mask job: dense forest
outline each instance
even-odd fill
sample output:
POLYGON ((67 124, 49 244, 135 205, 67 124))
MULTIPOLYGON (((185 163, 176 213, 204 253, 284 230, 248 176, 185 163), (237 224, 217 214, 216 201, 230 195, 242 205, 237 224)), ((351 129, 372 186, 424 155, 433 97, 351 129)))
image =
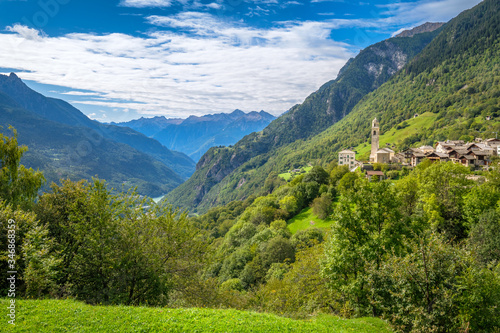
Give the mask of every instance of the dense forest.
POLYGON ((269 195, 252 197, 210 210, 204 215, 191 217, 167 205, 159 205, 133 192, 113 194, 103 180, 64 182, 39 196, 38 190, 44 181, 43 175, 19 164, 26 147, 18 147, 16 136, 2 136, 0 143, 0 201, 1 244, 10 244, 10 224, 15 223, 15 247, 1 249, 2 298, 7 295, 6 273, 10 264, 15 264, 19 275, 17 298, 73 298, 92 304, 117 304, 154 306, 232 308, 274 313, 294 318, 306 318, 313 314, 328 313, 346 317, 371 316, 386 319, 397 332, 496 332, 500 326, 500 182, 499 159, 495 160, 490 170, 478 172, 472 179, 470 169, 457 164, 424 162, 414 169, 391 170, 385 165, 376 165, 390 176, 389 180, 367 179, 362 172, 350 172, 344 167, 331 163, 325 168, 318 165, 286 182, 270 178, 266 183, 269 195), (307 227, 292 233, 287 223, 303 209, 310 209, 327 224, 326 228, 307 227))

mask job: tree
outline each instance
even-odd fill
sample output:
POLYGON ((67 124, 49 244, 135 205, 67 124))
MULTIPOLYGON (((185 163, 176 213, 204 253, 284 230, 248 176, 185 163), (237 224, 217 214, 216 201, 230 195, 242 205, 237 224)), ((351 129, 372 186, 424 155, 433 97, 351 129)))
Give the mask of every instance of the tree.
POLYGON ((357 174, 353 172, 348 172, 350 173, 346 173, 338 182, 337 186, 339 190, 339 192, 344 193, 354 188, 354 184, 357 179, 359 178, 357 174))
POLYGON ((335 166, 330 173, 330 181, 332 185, 337 186, 337 184, 342 178, 345 174, 349 173, 349 168, 347 165, 344 165, 340 166, 335 166))
POLYGON ((298 207, 298 202, 296 197, 292 195, 287 195, 279 201, 279 204, 280 208, 287 212, 287 213, 291 215, 296 213, 298 211, 299 205, 298 207))
POLYGON ((57 284, 58 275, 60 271, 60 266, 62 261, 53 250, 54 242, 48 235, 48 230, 46 226, 40 225, 35 222, 33 226, 27 233, 22 245, 22 255, 26 267, 23 275, 23 279, 26 285, 26 295, 39 298, 45 295, 56 296, 58 291, 57 284))
POLYGON ((496 272, 478 267, 470 253, 445 241, 442 236, 434 233, 412 239, 409 244, 409 253, 401 256, 394 254, 385 260, 380 269, 371 269, 367 279, 370 289, 370 302, 382 315, 390 321, 398 332, 489 332, 500 323, 500 275, 496 272))
MULTIPOLYGON (((22 256, 22 247, 28 234, 36 225, 36 215, 32 212, 26 212, 22 210, 13 208, 13 205, 0 201, 0 244, 2 245, 0 249, 0 275, 1 279, 0 286, 0 296, 7 296, 8 286, 7 279, 8 275, 7 272, 13 270, 8 264, 13 264, 19 276, 23 276, 25 271, 26 263, 22 256), (11 239, 15 239, 15 247, 9 245, 11 239), (13 262, 8 260, 15 260, 13 262)), ((16 283, 18 292, 25 288, 24 280, 18 279, 16 283)))
POLYGON ((20 206, 24 207, 31 204, 36 197, 39 190, 45 180, 42 173, 26 167, 20 164, 21 157, 27 151, 27 147, 18 145, 17 136, 17 132, 13 127, 8 127, 13 133, 13 137, 8 137, 0 132, 0 199, 15 206, 20 206))
POLYGON ((42 195, 36 207, 36 211, 41 224, 48 229, 48 236, 55 241, 52 252, 61 263, 57 281, 60 296, 71 295, 90 303, 148 305, 167 305, 172 292, 182 293, 203 264, 207 247, 205 236, 186 216, 168 206, 158 206, 148 198, 140 198, 134 191, 113 196, 102 180, 94 179, 91 183, 84 181, 76 183, 65 180, 61 186, 53 185, 53 192, 42 195))
POLYGON ((332 293, 328 288, 327 284, 327 280, 320 275, 320 259, 323 253, 322 245, 318 245, 303 250, 297 253, 295 262, 291 264, 289 269, 280 278, 271 276, 267 283, 261 286, 257 292, 260 307, 264 311, 271 311, 280 314, 293 317, 303 318, 319 311, 324 311, 328 312, 335 311, 342 308, 335 303, 332 293))
POLYGON ((325 219, 329 217, 332 212, 332 200, 331 196, 327 193, 322 193, 321 197, 315 198, 312 204, 312 209, 313 213, 319 217, 321 219, 325 219))
POLYGON ((330 237, 325 245, 325 255, 322 261, 322 274, 329 282, 332 289, 342 291, 347 301, 351 303, 358 314, 366 314, 369 307, 367 303, 367 290, 365 281, 367 272, 367 263, 372 263, 377 270, 380 266, 383 259, 390 250, 399 253, 404 251, 404 235, 410 235, 409 224, 399 211, 399 203, 393 186, 388 182, 370 183, 366 180, 359 180, 352 191, 349 191, 342 196, 335 210, 333 219, 337 222, 333 225, 330 237))
POLYGON ((319 184, 328 184, 329 180, 329 174, 320 166, 314 166, 305 176, 303 180, 305 182, 316 182, 319 184))
POLYGON ((466 196, 474 182, 466 178, 470 172, 466 167, 450 162, 445 163, 429 163, 429 165, 417 169, 416 176, 418 180, 419 210, 423 211, 425 218, 431 225, 434 230, 445 233, 449 239, 461 240, 465 238, 467 234, 467 230, 463 212, 466 196))

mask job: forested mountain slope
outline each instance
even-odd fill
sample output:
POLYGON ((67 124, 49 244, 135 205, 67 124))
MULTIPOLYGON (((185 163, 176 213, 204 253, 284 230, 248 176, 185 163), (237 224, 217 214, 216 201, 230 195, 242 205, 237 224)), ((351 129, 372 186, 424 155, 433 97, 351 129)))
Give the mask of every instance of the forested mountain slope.
POLYGON ((158 196, 168 192, 180 184, 193 168, 194 162, 184 154, 170 151, 159 143, 131 129, 108 125, 103 125, 89 119, 78 110, 64 101, 48 98, 28 88, 14 73, 9 76, 0 76, 0 131, 9 136, 13 134, 8 127, 12 126, 17 130, 19 143, 29 146, 29 151, 23 156, 23 163, 29 167, 43 171, 47 181, 47 186, 65 177, 73 180, 88 179, 95 176, 105 179, 116 189, 128 188, 137 186, 139 193, 152 196, 158 196))
POLYGON ((169 201, 177 205, 193 208, 203 201, 205 196, 215 184, 219 183, 236 169, 248 162, 253 165, 267 159, 266 154, 272 155, 273 150, 301 139, 306 139, 321 132, 347 115, 358 102, 368 93, 376 89, 390 78, 425 47, 438 33, 440 29, 406 38, 392 38, 373 45, 363 50, 353 59, 349 60, 341 70, 337 78, 325 84, 316 92, 312 94, 301 104, 295 106, 275 120, 261 132, 249 134, 231 148, 212 148, 201 158, 197 165, 197 172, 185 183, 169 195, 169 201), (250 162, 253 158, 258 162, 250 162))
POLYGON ((113 125, 105 125, 90 119, 77 109, 65 101, 47 97, 31 89, 16 75, 13 73, 8 76, 0 75, 0 91, 7 95, 21 107, 44 119, 61 124, 72 126, 83 127, 95 131, 101 136, 116 142, 128 145, 160 161, 184 178, 189 177, 194 171, 194 162, 186 155, 175 151, 171 151, 156 141, 134 130, 113 125))
POLYGON ((266 132, 247 137, 232 148, 210 150, 197 165, 198 170, 190 180, 175 190, 169 198, 176 204, 191 207, 197 205, 200 212, 210 207, 264 192, 270 189, 278 173, 310 163, 327 163, 336 159, 336 153, 342 149, 368 142, 372 118, 377 117, 380 121, 382 134, 417 114, 429 111, 436 114, 436 121, 428 129, 395 144, 406 145, 432 144, 434 140, 457 139, 463 136, 491 137, 500 130, 499 116, 500 78, 500 44, 499 1, 485 1, 472 9, 464 12, 444 26, 438 37, 427 46, 422 53, 389 81, 360 101, 349 115, 317 136, 304 140, 298 140, 271 153, 266 153, 258 136, 265 137, 266 132), (225 174, 221 173, 247 150, 263 152, 258 156, 243 160, 233 172, 225 174), (491 120, 487 121, 485 116, 490 116, 491 120))

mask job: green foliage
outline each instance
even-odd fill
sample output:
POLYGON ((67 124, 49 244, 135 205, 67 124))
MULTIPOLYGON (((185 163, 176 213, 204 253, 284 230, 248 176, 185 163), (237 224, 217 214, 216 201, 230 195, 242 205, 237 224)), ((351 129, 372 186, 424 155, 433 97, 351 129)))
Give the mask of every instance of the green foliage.
POLYGON ((0 133, 0 199, 15 206, 19 205, 24 207, 31 204, 36 197, 39 190, 45 180, 41 172, 28 168, 20 164, 23 155, 27 150, 27 146, 19 147, 17 140, 17 131, 10 126, 9 128, 13 133, 13 137, 8 137, 0 133))
MULTIPOLYGON (((66 180, 62 186, 53 185, 53 192, 42 195, 36 207, 37 216, 42 224, 48 231, 46 246, 53 247, 52 254, 60 265, 60 269, 57 273, 58 296, 70 295, 90 303, 119 304, 166 304, 172 291, 182 292, 187 276, 193 276, 201 266, 206 248, 205 242, 198 229, 194 227, 185 214, 180 214, 170 208, 157 206, 146 199, 142 199, 134 192, 115 196, 110 194, 104 183, 98 180, 91 183, 83 181, 76 184, 66 180), (150 206, 147 210, 143 209, 146 205, 150 206)), ((43 244, 34 249, 43 252, 43 244)), ((30 255, 28 262, 33 262, 34 258, 30 255)))
POLYGON ((384 257, 390 251, 401 252, 404 248, 404 236, 411 234, 408 225, 399 210, 399 203, 394 189, 389 182, 370 183, 366 180, 362 179, 356 182, 353 190, 342 195, 333 217, 336 222, 333 226, 330 237, 325 246, 325 256, 322 262, 322 275, 327 278, 333 290, 340 290, 345 296, 345 300, 353 304, 355 312, 359 314, 366 313, 367 288, 364 279, 367 269, 367 263, 373 263, 375 268, 379 268, 384 257))
MULTIPOLYGON (((0 296, 7 296, 8 287, 7 278, 9 276, 6 271, 11 271, 8 265, 10 260, 15 260, 14 266, 19 276, 23 276, 26 266, 22 256, 22 246, 28 233, 34 228, 36 227, 36 216, 31 212, 27 212, 15 208, 10 204, 0 201, 0 244, 2 244, 2 248, 0 250, 0 276, 1 280, 0 289, 0 296), (8 244, 12 244, 8 239, 15 239, 15 250, 8 249, 8 244), (15 238, 8 238, 9 234, 13 235, 12 231, 10 232, 7 230, 15 230, 15 238), (16 223, 9 223, 9 219, 15 222, 16 223), (15 225, 15 229, 8 226, 15 225)), ((26 288, 25 284, 23 280, 18 279, 16 287, 19 292, 20 292, 26 288)))
POLYGON ((470 231, 470 235, 468 241, 470 247, 476 254, 478 261, 485 265, 491 264, 492 265, 500 264, 500 237, 497 236, 500 235, 500 209, 490 209, 478 216, 478 223, 473 226, 470 231))
POLYGON ((221 284, 221 290, 232 290, 243 291, 244 287, 242 282, 241 280, 237 278, 235 278, 227 280, 221 284))
POLYGON ((345 193, 354 188, 355 182, 359 177, 356 173, 350 172, 345 174, 344 175, 338 182, 338 186, 339 192, 344 193, 345 193))
POLYGON ((449 162, 440 164, 433 164, 427 167, 424 163, 419 167, 415 176, 419 178, 419 191, 421 208, 425 217, 434 229, 444 233, 451 239, 459 240, 466 237, 466 233, 465 222, 463 218, 463 209, 465 202, 465 195, 469 192, 472 182, 466 178, 470 171, 462 165, 449 162))
POLYGON ((48 235, 49 233, 47 227, 35 223, 27 233, 22 245, 22 255, 26 266, 23 278, 26 288, 26 296, 39 298, 43 295, 57 296, 57 285, 58 275, 60 271, 62 259, 58 258, 58 254, 53 252, 54 242, 48 235))
POLYGON ((281 279, 273 278, 269 279, 267 284, 261 286, 257 293, 260 303, 261 310, 265 310, 283 314, 293 317, 304 318, 310 314, 319 311, 329 312, 338 310, 338 304, 332 304, 332 292, 328 289, 326 280, 320 276, 320 271, 319 260, 322 253, 322 246, 313 246, 297 253, 297 258, 296 262, 290 265, 290 269, 281 279))
POLYGON ((341 179, 342 179, 344 175, 349 173, 349 168, 347 165, 343 165, 341 166, 337 166, 332 169, 330 173, 330 176, 331 184, 336 186, 341 179))
POLYGON ((311 171, 308 172, 305 176, 303 180, 303 182, 316 182, 319 184, 328 184, 329 180, 329 174, 320 166, 314 166, 311 171))
POLYGON ((397 331, 406 332, 439 332, 460 331, 489 332, 499 324, 499 315, 498 302, 500 295, 500 275, 487 269, 476 268, 470 254, 445 242, 438 236, 434 234, 427 237, 419 238, 412 242, 407 256, 392 255, 379 269, 372 269, 368 278, 371 292, 371 302, 375 312, 379 312, 393 324, 397 331))
POLYGON ((331 195, 327 193, 323 193, 321 196, 315 199, 314 200, 312 204, 312 209, 313 213, 319 217, 321 219, 325 219, 329 217, 333 210, 332 201, 331 195))
POLYGON ((325 233, 322 229, 316 228, 309 228, 307 229, 298 231, 292 236, 290 240, 293 246, 297 249, 302 249, 320 244, 324 241, 325 237, 325 233))

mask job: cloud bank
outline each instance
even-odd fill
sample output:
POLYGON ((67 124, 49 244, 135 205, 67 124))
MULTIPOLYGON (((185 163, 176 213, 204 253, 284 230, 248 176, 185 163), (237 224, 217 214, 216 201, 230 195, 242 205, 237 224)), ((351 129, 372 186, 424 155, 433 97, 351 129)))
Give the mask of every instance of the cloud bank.
POLYGON ((92 92, 99 92, 101 98, 91 98, 79 103, 133 109, 142 114, 165 115, 179 117, 195 114, 226 112, 233 109, 258 110, 264 109, 277 115, 299 102, 323 83, 335 77, 338 71, 349 57, 353 55, 344 44, 328 39, 331 25, 314 22, 288 23, 278 28, 267 30, 252 29, 243 25, 225 23, 210 14, 195 12, 184 12, 174 16, 149 16, 148 21, 156 26, 169 29, 152 32, 140 37, 117 33, 103 35, 83 34, 70 34, 60 37, 46 36, 33 29, 19 25, 6 28, 9 33, 0 34, 0 42, 9 52, 0 52, 0 66, 29 71, 20 75, 23 79, 92 92))
MULTIPOLYGON (((215 9, 224 5, 225 1, 201 2, 197 0, 121 0, 120 6, 137 8, 183 6, 192 10, 172 15, 153 15, 144 17, 152 31, 134 36, 121 33, 100 34, 75 33, 57 37, 46 36, 43 32, 18 24, 6 27, 0 38, 4 52, 0 52, 0 67, 18 69, 25 72, 19 75, 24 79, 68 88, 60 93, 72 98, 75 104, 112 108, 147 115, 164 115, 170 117, 183 117, 220 112, 229 112, 237 108, 249 111, 263 109, 277 116, 301 101, 324 83, 336 77, 339 70, 358 50, 355 46, 337 42, 332 39, 335 29, 353 28, 360 31, 359 40, 363 39, 363 29, 391 33, 404 26, 413 27, 426 21, 446 21, 481 0, 421 0, 380 6, 381 12, 368 19, 332 19, 317 21, 293 21, 277 23, 271 28, 250 27, 241 22, 203 12, 195 11, 197 6, 211 6, 215 9)), ((246 3, 260 6, 297 5, 297 1, 257 0, 246 0, 246 3)))

